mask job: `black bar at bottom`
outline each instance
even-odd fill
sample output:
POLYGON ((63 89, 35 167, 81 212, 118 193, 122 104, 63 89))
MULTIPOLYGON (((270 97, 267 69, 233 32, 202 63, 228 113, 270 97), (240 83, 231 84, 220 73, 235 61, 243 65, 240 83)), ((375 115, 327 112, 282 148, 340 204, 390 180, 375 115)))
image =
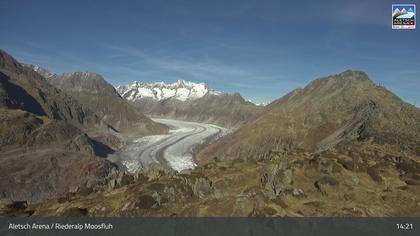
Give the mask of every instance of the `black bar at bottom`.
POLYGON ((0 218, 0 235, 134 235, 157 236, 187 236, 191 235, 198 236, 220 236, 224 235, 239 236, 277 236, 281 235, 290 236, 298 235, 333 236, 379 235, 383 236, 392 235, 420 235, 420 218, 415 217, 405 218, 353 218, 340 217, 336 218, 0 218))

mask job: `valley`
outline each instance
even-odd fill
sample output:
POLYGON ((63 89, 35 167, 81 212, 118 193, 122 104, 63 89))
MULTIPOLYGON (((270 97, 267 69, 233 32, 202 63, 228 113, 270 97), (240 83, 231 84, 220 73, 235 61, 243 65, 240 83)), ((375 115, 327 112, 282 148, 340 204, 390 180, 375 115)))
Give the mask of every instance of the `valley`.
POLYGON ((229 133, 229 130, 215 125, 201 123, 167 119, 157 119, 151 119, 155 122, 163 124, 169 127, 170 129, 168 134, 160 135, 146 136, 129 142, 118 154, 118 159, 127 169, 131 173, 135 173, 148 166, 150 163, 157 162, 164 165, 167 165, 177 171, 182 171, 186 169, 192 169, 196 167, 195 163, 192 156, 194 148, 198 145, 217 139, 229 133))

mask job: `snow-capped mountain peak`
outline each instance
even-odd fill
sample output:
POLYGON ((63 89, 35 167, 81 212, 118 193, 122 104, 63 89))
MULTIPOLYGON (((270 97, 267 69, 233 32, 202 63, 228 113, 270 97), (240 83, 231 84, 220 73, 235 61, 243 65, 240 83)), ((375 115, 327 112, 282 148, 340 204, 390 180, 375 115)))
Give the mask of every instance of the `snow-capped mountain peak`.
POLYGON ((120 94, 120 95, 128 100, 134 101, 142 99, 147 98, 160 101, 165 99, 172 98, 183 101, 197 99, 202 97, 208 94, 218 95, 222 93, 209 88, 207 84, 203 83, 196 83, 184 80, 177 80, 176 82, 169 84, 162 82, 149 83, 134 81, 131 85, 126 85, 118 86, 117 90, 120 94))

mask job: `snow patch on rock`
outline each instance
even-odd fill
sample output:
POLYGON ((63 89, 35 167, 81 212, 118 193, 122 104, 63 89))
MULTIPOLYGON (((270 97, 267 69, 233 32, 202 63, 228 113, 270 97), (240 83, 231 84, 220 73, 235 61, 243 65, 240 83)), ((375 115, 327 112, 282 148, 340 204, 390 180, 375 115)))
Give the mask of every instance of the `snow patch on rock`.
POLYGON ((207 84, 203 83, 196 83, 188 81, 183 80, 179 80, 171 84, 166 84, 163 82, 150 83, 140 82, 135 81, 132 84, 119 86, 118 85, 117 90, 120 94, 120 95, 128 100, 133 101, 139 100, 145 98, 150 98, 158 101, 167 99, 172 98, 182 101, 192 100, 200 98, 208 94, 215 95, 220 95, 223 93, 209 88, 207 84))

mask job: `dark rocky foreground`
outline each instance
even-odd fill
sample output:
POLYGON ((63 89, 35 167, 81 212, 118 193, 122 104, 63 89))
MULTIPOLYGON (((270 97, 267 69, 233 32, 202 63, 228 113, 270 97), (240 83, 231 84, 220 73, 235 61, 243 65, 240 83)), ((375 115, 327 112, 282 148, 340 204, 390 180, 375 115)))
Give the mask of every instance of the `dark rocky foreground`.
POLYGON ((79 189, 62 198, 54 199, 39 204, 9 203, 4 205, 2 214, 14 216, 168 216, 420 216, 420 163, 407 156, 397 156, 389 154, 375 153, 363 148, 363 152, 350 152, 344 155, 331 151, 314 154, 302 151, 290 152, 272 152, 263 159, 253 160, 214 161, 189 172, 180 174, 157 164, 151 166, 143 172, 135 175, 117 174, 104 189, 97 191, 90 189, 79 189))

